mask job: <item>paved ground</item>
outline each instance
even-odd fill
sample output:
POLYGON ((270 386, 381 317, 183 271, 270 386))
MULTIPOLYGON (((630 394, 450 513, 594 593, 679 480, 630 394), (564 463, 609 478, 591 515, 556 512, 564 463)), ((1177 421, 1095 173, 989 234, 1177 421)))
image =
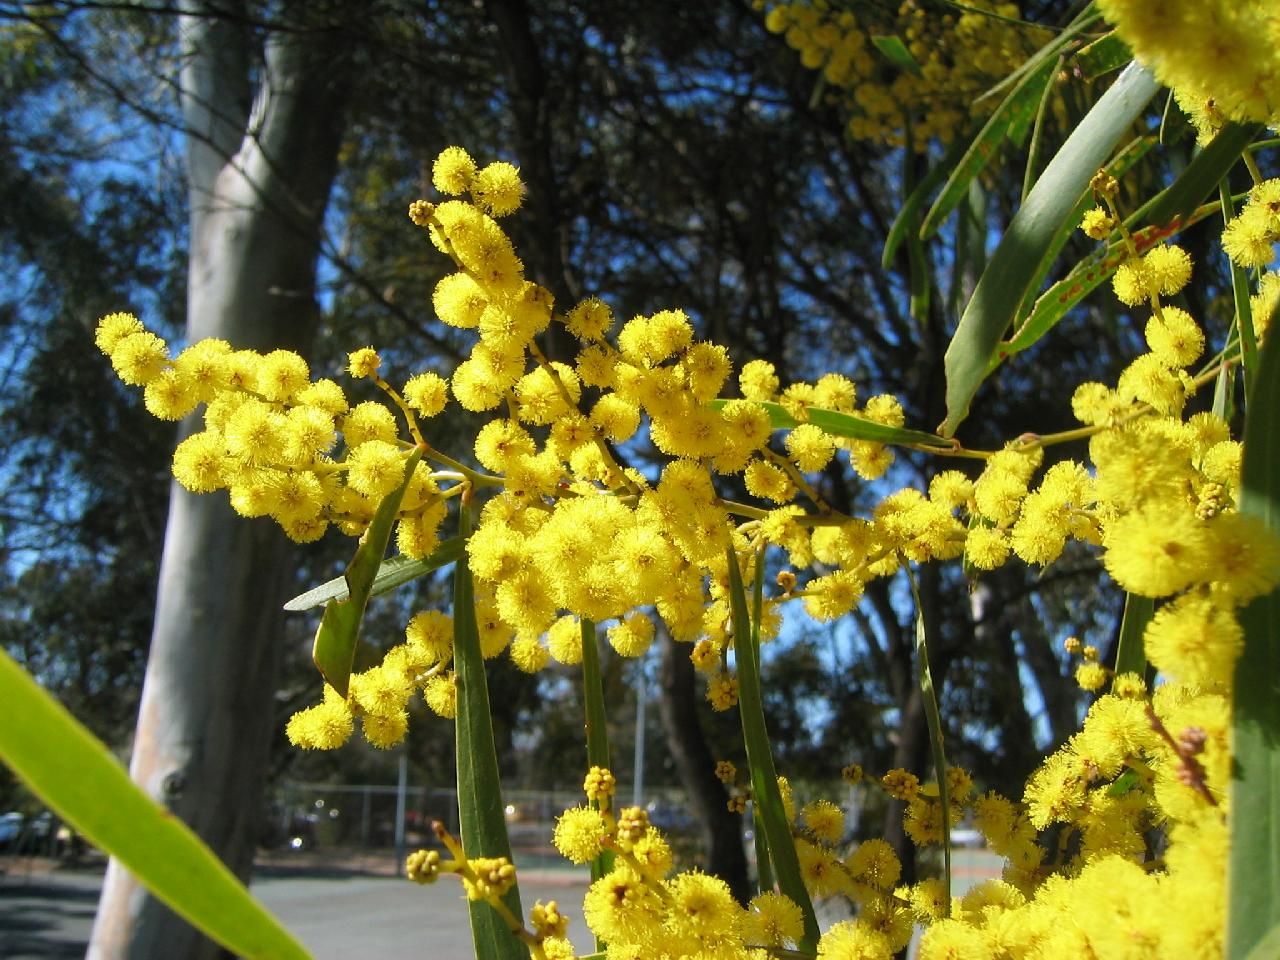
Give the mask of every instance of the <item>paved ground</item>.
MULTIPOLYGON (((439 960, 472 960, 468 921, 458 882, 450 878, 423 888, 398 878, 332 870, 304 875, 273 869, 252 884, 260 899, 306 946, 317 960, 345 960, 364 956, 429 957, 439 960)), ((0 877, 0 959, 13 960, 84 957, 101 884, 101 871, 22 872, 20 863, 0 877)), ((573 910, 569 935, 581 952, 586 952, 592 942, 577 908, 587 883, 584 874, 533 872, 520 884, 526 909, 536 900, 556 899, 573 910)))
MULTIPOLYGON (((317 960, 349 960, 361 957, 429 957, 433 960, 473 960, 465 906, 457 881, 447 877, 432 886, 421 887, 388 875, 391 861, 383 856, 338 869, 300 858, 276 860, 259 866, 253 890, 263 903, 301 940, 317 960)), ((84 957, 102 880, 102 870, 52 870, 38 861, 9 860, 0 876, 0 960, 43 960, 84 957)), ((520 885, 526 912, 535 900, 558 900, 573 919, 568 933, 580 953, 589 952, 592 942, 579 911, 587 880, 585 872, 526 868, 520 885)), ((953 864, 956 893, 999 873, 1000 859, 986 851, 956 849, 953 864)), ((831 906, 822 911, 824 926, 844 916, 831 906)))

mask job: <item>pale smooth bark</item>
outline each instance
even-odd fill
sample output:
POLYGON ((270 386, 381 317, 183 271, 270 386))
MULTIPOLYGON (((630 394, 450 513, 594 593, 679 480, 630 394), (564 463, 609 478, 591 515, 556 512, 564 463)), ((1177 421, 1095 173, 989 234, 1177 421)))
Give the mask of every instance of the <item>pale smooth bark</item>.
MULTIPOLYGON (((267 42, 254 87, 250 85, 251 36, 232 22, 203 17, 196 3, 182 17, 182 110, 187 127, 190 216, 188 338, 221 337, 240 349, 306 348, 316 328, 315 279, 321 222, 337 166, 346 83, 334 57, 334 31, 303 30, 273 35, 267 42)), ((251 869, 274 714, 273 701, 281 636, 281 603, 287 598, 291 548, 283 534, 266 520, 246 521, 232 514, 224 495, 194 496, 172 487, 152 639, 130 769, 135 781, 187 823, 244 879, 251 869)), ((113 860, 107 874, 87 956, 101 960, 180 957, 189 960, 219 956, 222 951, 162 905, 113 860)))

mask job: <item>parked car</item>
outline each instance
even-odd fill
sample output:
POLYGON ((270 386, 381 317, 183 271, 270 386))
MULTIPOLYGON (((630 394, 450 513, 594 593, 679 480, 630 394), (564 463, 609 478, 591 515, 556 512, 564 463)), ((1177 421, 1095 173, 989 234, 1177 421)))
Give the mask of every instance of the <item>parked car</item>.
POLYGON ((13 846, 22 832, 24 817, 20 812, 8 812, 0 816, 0 849, 7 849, 13 846))

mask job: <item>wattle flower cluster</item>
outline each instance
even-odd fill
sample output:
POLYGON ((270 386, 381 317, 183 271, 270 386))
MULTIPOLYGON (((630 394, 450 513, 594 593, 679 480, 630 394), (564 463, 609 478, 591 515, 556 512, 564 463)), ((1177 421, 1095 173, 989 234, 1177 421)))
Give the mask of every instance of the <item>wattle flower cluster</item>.
POLYGON ((923 153, 933 139, 948 144, 978 108, 977 99, 1020 65, 1048 38, 1049 32, 1021 20, 1017 4, 978 0, 953 9, 932 9, 916 0, 904 0, 899 5, 869 6, 855 11, 821 0, 798 0, 767 5, 766 28, 783 36, 805 67, 819 72, 824 91, 848 114, 848 134, 855 140, 898 146, 908 142, 923 153), (875 41, 899 37, 912 65, 901 64, 875 46, 875 41))
MULTIPOLYGON (((401 553, 420 558, 435 548, 450 498, 490 491, 467 543, 483 655, 507 653, 523 671, 580 661, 582 621, 608 625, 608 640, 621 656, 642 655, 661 627, 689 647, 717 709, 736 703, 728 556, 753 578, 770 546, 791 564, 764 599, 763 637, 777 632, 780 604, 799 598, 813 618, 832 621, 854 609, 870 579, 893 576, 908 564, 954 560, 988 571, 1011 559, 1046 567, 1075 539, 1093 546, 1122 589, 1163 600, 1145 635, 1147 658, 1171 681, 1151 693, 1137 676, 1116 677, 1077 735, 1030 779, 1021 806, 994 794, 976 795, 960 770, 947 779, 953 820, 967 809, 1008 865, 1005 876, 952 905, 936 881, 897 889, 898 861, 880 840, 841 852, 844 822, 836 805, 821 800, 789 811, 803 878, 813 896, 848 896, 860 912, 822 936, 819 957, 886 959, 908 942, 913 922, 932 922, 920 949, 922 959, 1086 955, 1211 956, 1221 945, 1230 680, 1242 640, 1234 612, 1280 580, 1280 547, 1238 513, 1241 450, 1222 418, 1206 412, 1184 418, 1187 398, 1214 375, 1189 371, 1204 349, 1204 334, 1190 315, 1163 302, 1189 280, 1191 261, 1174 246, 1135 253, 1116 275, 1116 293, 1127 304, 1151 306, 1144 353, 1112 385, 1082 384, 1072 405, 1083 427, 1055 437, 1024 437, 995 452, 960 451, 985 462, 979 476, 942 470, 923 491, 907 487, 885 496, 866 517, 843 516, 824 502, 812 479, 838 456, 865 479, 881 478, 893 458, 887 444, 819 427, 844 418, 893 433, 903 426, 903 408, 890 396, 859 401, 854 383, 837 374, 783 387, 769 363, 754 360, 735 375, 724 347, 696 340, 692 323, 677 309, 631 318, 615 332, 611 308, 592 297, 559 314, 548 291, 529 280, 498 218, 518 208, 525 189, 510 164, 477 165, 454 146, 435 161, 434 186, 453 200, 413 203, 409 215, 457 269, 440 281, 433 298, 440 320, 478 335, 470 354, 447 378, 424 372, 397 391, 378 376, 379 356, 368 347, 350 354, 349 373, 374 381, 388 400, 353 404, 333 381, 313 381, 303 359, 282 350, 263 356, 205 340, 169 360, 167 346, 125 313, 101 321, 97 340, 124 382, 144 386, 149 410, 176 419, 205 403, 204 426, 174 453, 174 476, 193 493, 224 489, 244 516, 271 515, 298 541, 317 538, 331 524, 359 536, 384 498, 402 491, 396 538, 401 553), (467 411, 495 413, 458 460, 426 444, 417 421, 444 411, 451 397, 467 411), (579 342, 572 363, 548 362, 535 337, 555 322, 579 342), (1089 437, 1089 463, 1061 460, 1040 473, 1046 447, 1089 437), (664 456, 662 467, 643 471, 626 463, 625 450, 642 435, 664 456), (740 476, 754 503, 725 499, 723 478, 740 476), (1163 861, 1153 860, 1144 836, 1157 827, 1169 835, 1163 861)), ((583 910, 591 929, 611 943, 610 956, 661 956, 696 945, 706 957, 746 957, 788 947, 800 938, 799 905, 770 892, 741 909, 720 881, 694 872, 671 876, 670 848, 637 811, 610 812, 604 773, 587 778, 591 805, 567 811, 556 830, 556 846, 575 863, 613 852, 616 866, 590 890, 583 910)), ((327 688, 322 702, 292 717, 287 734, 302 748, 336 748, 360 720, 366 740, 381 748, 403 740, 414 695, 445 717, 456 712, 451 620, 441 612, 418 613, 380 665, 352 677, 347 698, 327 688)), ((923 846, 943 841, 939 788, 893 770, 881 785, 906 803, 906 833, 923 846)), ((478 864, 466 879, 477 900, 508 884, 510 864, 478 864)), ((559 913, 543 911, 542 955, 567 955, 559 913)), ((1089 235, 1107 237, 1121 219, 1113 208, 1086 217, 1089 235)), ((1094 661, 1081 683, 1101 687, 1106 670, 1094 661)))

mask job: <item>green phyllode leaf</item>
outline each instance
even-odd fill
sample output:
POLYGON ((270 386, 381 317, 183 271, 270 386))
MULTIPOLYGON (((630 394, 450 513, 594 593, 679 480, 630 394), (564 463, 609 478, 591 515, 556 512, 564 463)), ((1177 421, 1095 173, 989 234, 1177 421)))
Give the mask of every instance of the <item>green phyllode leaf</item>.
POLYGON ((947 218, 968 194, 970 184, 995 157, 1001 144, 1007 139, 1021 139, 1035 115, 1045 90, 1057 67, 1056 59, 1049 58, 1044 60, 1036 69, 1026 75, 990 116, 984 126, 955 165, 920 227, 920 238, 926 239, 938 231, 947 218))
POLYGON ((917 76, 921 75, 921 67, 904 42, 897 35, 872 35, 870 39, 873 45, 890 63, 907 72, 917 76))
MULTIPOLYGON (((1233 960, 1248 958, 1280 922, 1280 587, 1254 600, 1243 610, 1244 651, 1236 666, 1233 712, 1233 763, 1229 825, 1231 839, 1228 891, 1227 957, 1233 960)), ((1258 376, 1251 387, 1246 414, 1241 512, 1275 536, 1280 536, 1280 431, 1280 337, 1271 337, 1260 352, 1258 376)))
POLYGON ((384 498, 367 529, 345 574, 348 599, 328 602, 313 644, 313 660, 327 683, 346 698, 359 629, 375 579, 381 567, 390 535, 402 498, 422 453, 420 448, 414 450, 406 462, 404 482, 384 498))
POLYGON ((768 849, 768 858, 780 891, 800 906, 804 919, 804 933, 799 944, 800 951, 810 954, 816 949, 819 933, 816 917, 800 873, 798 858, 783 805, 764 717, 758 661, 759 623, 753 623, 749 614, 742 576, 734 550, 731 546, 727 551, 730 586, 731 614, 739 688, 739 710, 751 779, 753 800, 759 810, 768 849))
MULTIPOLYGON (((595 622, 582 618, 580 626, 587 757, 588 765, 610 768, 610 754, 607 730, 607 717, 595 622)), ((611 851, 603 851, 591 862, 591 876, 593 881, 602 877, 612 870, 615 858, 611 851)), ((605 944, 597 937, 596 942, 597 950, 604 950, 605 944)), ((592 808, 599 809, 600 805, 598 801, 591 801, 592 808)))
POLYGON ((212 939, 238 955, 266 960, 305 958, 310 955, 261 904, 187 825, 139 789, 110 751, 12 659, 0 649, 0 702, 5 704, 6 718, 0 725, 0 758, 57 814, 99 848, 112 855, 162 901, 212 939))
POLYGON ((1135 594, 1126 594, 1114 670, 1116 675, 1124 673, 1135 673, 1140 677, 1145 677, 1147 663, 1144 647, 1144 636, 1146 627, 1154 615, 1154 599, 1135 594))
POLYGON ((1075 56, 1075 60, 1085 80, 1091 81, 1126 65, 1133 57, 1131 50, 1114 30, 1079 50, 1075 56))
POLYGON ((945 915, 950 916, 950 894, 952 887, 950 825, 950 802, 945 753, 944 737, 936 693, 930 669, 928 653, 928 633, 916 579, 910 568, 905 567, 917 613, 916 620, 916 653, 918 677, 930 740, 931 753, 935 776, 938 786, 941 811, 942 845, 944 860, 944 882, 947 895, 945 915))
MULTIPOLYGON (((427 557, 420 559, 399 555, 391 557, 381 563, 375 576, 370 591, 370 597, 389 592, 408 582, 455 562, 465 549, 465 541, 458 536, 444 541, 427 557)), ((324 605, 332 600, 344 600, 351 596, 346 575, 324 583, 293 598, 284 605, 285 611, 298 612, 324 605)))
MULTIPOLYGON (((814 407, 805 408, 806 420, 798 420, 778 403, 758 401, 767 411, 774 429, 791 429, 806 421, 817 426, 830 435, 890 444, 909 445, 922 445, 941 450, 952 450, 955 445, 950 441, 925 432, 890 426, 853 415, 814 407)), ((719 410, 729 401, 719 399, 711 401, 712 408, 719 410)))
MULTIPOLYGON (((471 572, 465 553, 455 566, 453 603, 454 655, 457 688, 456 743, 457 786, 461 840, 466 857, 511 858, 493 731, 483 656, 480 645, 471 572)), ((476 960, 528 960, 528 949, 521 943, 492 906, 485 902, 467 900, 476 960)), ((517 884, 502 899, 516 918, 523 916, 517 884)), ((459 508, 462 538, 470 533, 469 506, 464 502, 459 508)))
POLYGON ((1021 208, 1017 211, 977 285, 945 355, 947 416, 938 432, 950 438, 967 415, 972 400, 984 378, 1002 337, 1015 321, 1018 309, 1028 294, 1043 257, 1065 220, 1070 216, 1086 186, 1156 93, 1159 86, 1151 73, 1137 63, 1128 66, 1082 120, 1042 174, 1021 208))

